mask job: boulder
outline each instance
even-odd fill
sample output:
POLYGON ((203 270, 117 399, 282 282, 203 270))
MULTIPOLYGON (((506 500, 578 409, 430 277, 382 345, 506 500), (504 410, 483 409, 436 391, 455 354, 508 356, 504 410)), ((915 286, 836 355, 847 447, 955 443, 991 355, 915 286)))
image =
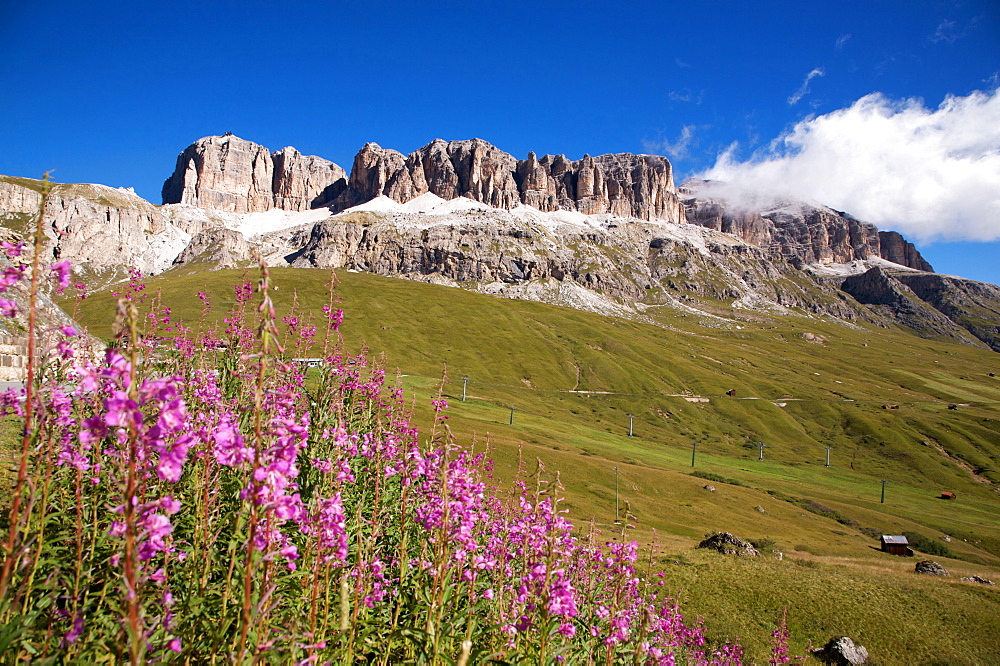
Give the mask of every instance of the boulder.
POLYGON ((961 580, 966 581, 978 583, 992 586, 996 584, 990 580, 976 575, 969 577, 962 577, 961 580))
POLYGON ((813 656, 824 663, 845 666, 865 664, 869 656, 866 648, 855 643, 851 638, 844 636, 831 638, 824 647, 813 650, 813 656))
POLYGON ((707 538, 700 543, 696 548, 707 548, 712 549, 724 554, 734 554, 754 557, 760 554, 750 543, 739 538, 727 532, 722 533, 717 533, 707 538))
POLYGON ((944 576, 948 576, 949 572, 936 562, 925 560, 916 563, 915 568, 915 572, 919 574, 935 575, 944 576))

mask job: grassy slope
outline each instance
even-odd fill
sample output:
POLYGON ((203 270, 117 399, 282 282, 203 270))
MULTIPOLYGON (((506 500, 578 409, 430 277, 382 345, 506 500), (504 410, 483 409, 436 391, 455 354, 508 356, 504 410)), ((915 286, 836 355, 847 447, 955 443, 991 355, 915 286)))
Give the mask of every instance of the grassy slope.
MULTIPOLYGON (((928 580, 911 574, 913 561, 881 554, 859 526, 889 533, 916 531, 937 540, 944 532, 954 537, 948 546, 960 559, 934 557, 955 574, 1000 578, 1000 499, 987 480, 1000 485, 1000 379, 987 374, 1000 368, 997 354, 959 345, 923 340, 901 331, 849 327, 815 318, 797 317, 732 324, 652 309, 661 326, 527 302, 500 300, 456 289, 344 272, 338 289, 347 315, 342 331, 350 349, 368 345, 411 392, 418 424, 430 418, 426 406, 446 364, 452 402, 449 425, 461 441, 490 441, 501 478, 512 471, 519 452, 560 472, 572 517, 612 530, 615 511, 615 465, 621 499, 637 518, 636 537, 649 541, 655 528, 667 569, 666 585, 719 636, 741 635, 758 661, 780 608, 788 606, 794 648, 802 652, 806 642, 821 643, 838 631, 856 637, 883 663, 906 660, 985 664, 1000 648, 1000 594, 952 579, 928 580), (747 538, 772 537, 786 558, 736 562, 691 549, 706 532, 725 529, 747 538), (717 492, 705 491, 706 480, 690 476, 692 442, 697 442, 697 469, 741 482, 742 486, 713 482, 717 492), (809 499, 839 513, 847 526, 766 493, 809 499), (983 629, 956 634, 957 619, 983 629), (959 493, 957 502, 936 499, 945 488, 959 493), (461 403, 462 375, 470 377, 468 401, 461 403), (889 480, 885 505, 878 502, 882 478, 889 480), (634 414, 635 437, 627 437, 629 413, 634 414), (830 469, 823 466, 826 444, 832 446, 830 469), (708 398, 708 402, 690 402, 678 394, 708 398), (762 463, 755 443, 766 443, 762 463)), ((193 323, 199 319, 198 289, 211 294, 214 319, 228 310, 239 271, 151 278, 147 294, 160 290, 174 317, 193 323)), ((279 310, 298 300, 300 312, 317 312, 326 299, 327 272, 298 269, 272 270, 279 310)), ((81 317, 96 335, 107 335, 114 308, 108 294, 96 294, 83 304, 81 317)))

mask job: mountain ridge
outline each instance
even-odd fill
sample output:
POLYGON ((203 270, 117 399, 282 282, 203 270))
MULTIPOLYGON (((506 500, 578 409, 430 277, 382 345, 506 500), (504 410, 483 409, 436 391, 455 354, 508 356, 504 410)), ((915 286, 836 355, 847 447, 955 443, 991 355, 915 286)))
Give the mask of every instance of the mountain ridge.
MULTIPOLYGON (((249 265, 258 253, 274 266, 345 268, 452 285, 503 296, 569 304, 573 307, 642 318, 644 308, 665 304, 700 316, 733 318, 750 311, 793 313, 903 327, 915 333, 1000 350, 1000 287, 937 274, 914 246, 896 232, 888 232, 816 202, 756 195, 748 201, 726 196, 724 184, 689 180, 675 188, 671 165, 665 157, 624 153, 571 160, 549 155, 518 160, 481 139, 450 142, 438 139, 407 156, 370 142, 359 151, 349 174, 332 162, 287 147, 273 153, 258 144, 230 135, 201 138, 182 151, 164 187, 164 204, 156 206, 125 190, 96 185, 56 185, 45 212, 46 250, 55 258, 69 259, 100 285, 116 281, 130 265, 146 273, 249 265)), ((0 176, 0 209, 5 225, 15 230, 37 209, 39 197, 31 180, 0 176)))

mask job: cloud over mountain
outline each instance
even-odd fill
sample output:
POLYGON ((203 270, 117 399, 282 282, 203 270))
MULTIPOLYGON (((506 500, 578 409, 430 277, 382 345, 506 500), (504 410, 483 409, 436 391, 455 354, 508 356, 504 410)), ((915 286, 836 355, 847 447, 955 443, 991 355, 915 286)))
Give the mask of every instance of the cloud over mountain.
POLYGON ((879 93, 868 94, 846 108, 801 121, 746 161, 739 161, 735 143, 718 157, 715 165, 698 177, 729 182, 738 190, 810 197, 887 229, 894 229, 923 242, 942 239, 990 241, 1000 239, 1000 95, 996 89, 988 92, 975 91, 965 97, 949 96, 935 109, 927 108, 920 99, 892 100, 879 93))

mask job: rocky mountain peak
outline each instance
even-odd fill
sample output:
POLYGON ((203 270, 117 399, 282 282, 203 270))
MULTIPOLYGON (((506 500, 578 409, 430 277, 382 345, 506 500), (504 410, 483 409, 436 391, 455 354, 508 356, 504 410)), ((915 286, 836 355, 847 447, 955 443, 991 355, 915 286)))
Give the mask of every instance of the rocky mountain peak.
POLYGON ((588 154, 574 163, 563 156, 547 155, 539 159, 534 151, 521 161, 484 140, 475 138, 458 141, 436 139, 404 158, 400 152, 385 150, 375 144, 366 144, 355 158, 347 189, 334 204, 334 210, 342 210, 383 195, 402 203, 429 192, 446 200, 465 197, 502 209, 512 209, 523 203, 547 213, 561 209, 578 211, 587 214, 608 213, 648 220, 682 221, 683 213, 674 189, 670 164, 664 157, 626 154, 593 157, 588 154))
POLYGON ((302 211, 329 205, 347 188, 346 173, 339 165, 320 157, 303 155, 293 147, 286 147, 273 154, 274 170, 272 184, 274 207, 285 210, 302 211))
POLYGON ((341 167, 320 157, 303 155, 293 148, 285 148, 272 154, 263 146, 229 134, 202 138, 190 145, 178 156, 174 172, 165 182, 162 191, 163 204, 182 203, 220 211, 239 213, 261 212, 276 208, 288 210, 306 210, 334 200, 346 187, 345 172, 341 167))
POLYGON ((745 192, 721 182, 689 179, 678 188, 688 222, 736 235, 748 242, 766 249, 771 259, 782 259, 797 264, 844 264, 859 260, 878 258, 921 271, 932 271, 931 267, 911 243, 907 243, 897 232, 880 232, 874 225, 860 221, 848 214, 811 201, 754 192, 745 192))

